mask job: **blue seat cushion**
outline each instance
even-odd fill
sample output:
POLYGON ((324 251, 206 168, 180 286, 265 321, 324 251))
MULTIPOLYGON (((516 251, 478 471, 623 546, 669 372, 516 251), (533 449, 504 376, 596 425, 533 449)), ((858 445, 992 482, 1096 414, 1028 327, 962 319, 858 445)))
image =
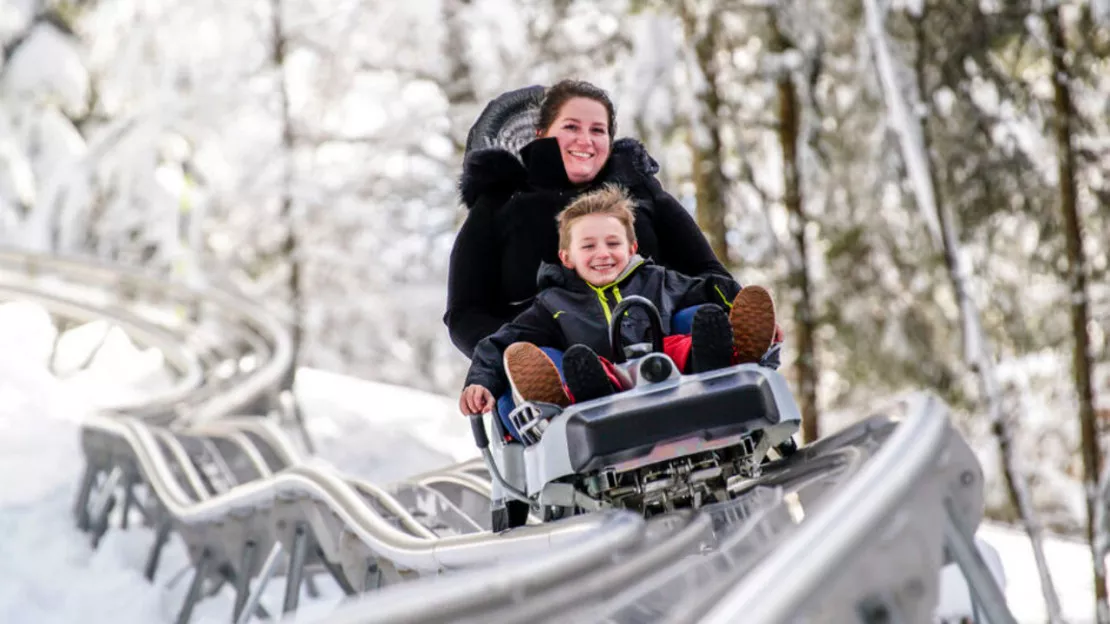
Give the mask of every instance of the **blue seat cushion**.
POLYGON ((683 334, 690 334, 692 329, 692 324, 693 318, 697 310, 704 305, 710 304, 701 304, 694 306, 686 307, 676 312, 672 319, 671 326, 672 334, 676 335, 683 334))

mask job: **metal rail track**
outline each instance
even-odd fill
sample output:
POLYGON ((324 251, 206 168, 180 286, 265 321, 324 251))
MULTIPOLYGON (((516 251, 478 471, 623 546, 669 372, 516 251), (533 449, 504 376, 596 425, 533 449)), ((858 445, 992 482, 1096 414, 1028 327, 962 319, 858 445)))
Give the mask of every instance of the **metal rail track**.
POLYGON ((0 248, 0 299, 35 299, 50 302, 47 308, 65 318, 84 322, 95 313, 118 326, 142 345, 157 348, 177 362, 190 359, 202 364, 202 379, 197 379, 195 366, 179 372, 177 394, 139 405, 115 405, 113 411, 142 417, 160 424, 202 422, 233 413, 260 413, 279 407, 279 395, 290 386, 293 371, 291 335, 275 315, 243 296, 223 289, 192 287, 141 270, 104 263, 95 259, 57 256, 0 248), (177 345, 166 344, 170 336, 177 337, 177 345), (155 336, 152 327, 162 328, 155 336))
POLYGON ((593 515, 496 534, 488 533, 489 479, 481 463, 469 462, 384 487, 352 479, 311 461, 273 420, 238 415, 272 410, 292 379, 289 338, 280 322, 248 300, 223 290, 190 288, 130 269, 74 258, 59 258, 0 249, 0 299, 29 299, 71 320, 109 319, 139 343, 162 351, 175 380, 170 388, 87 421, 81 429, 86 465, 74 510, 77 524, 98 543, 106 531, 139 520, 157 529, 145 572, 153 580, 169 533, 176 530, 186 543, 194 574, 177 622, 189 622, 195 604, 216 585, 228 583, 237 591, 231 620, 241 622, 266 613, 258 603, 265 583, 278 574, 285 576, 284 613, 297 609, 303 584, 322 573, 355 599, 325 620, 329 622, 413 621, 566 622, 729 621, 931 621, 941 564, 954 560, 964 570, 977 601, 995 624, 1013 621, 971 541, 982 514, 982 475, 972 453, 948 422, 945 406, 923 394, 808 447, 738 489, 732 502, 648 521, 625 512, 593 515))

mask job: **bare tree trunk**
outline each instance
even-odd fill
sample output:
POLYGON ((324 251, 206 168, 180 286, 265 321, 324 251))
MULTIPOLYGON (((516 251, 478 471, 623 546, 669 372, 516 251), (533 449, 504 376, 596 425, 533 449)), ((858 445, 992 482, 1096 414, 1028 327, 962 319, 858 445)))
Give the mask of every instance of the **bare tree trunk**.
POLYGON ((1087 518, 1087 537, 1092 556, 1096 606, 1099 623, 1110 622, 1110 608, 1107 603, 1106 573, 1103 556, 1096 544, 1097 524, 1095 510, 1098 500, 1098 482, 1101 469, 1101 454, 1097 437, 1092 380, 1092 368, 1087 327, 1089 322, 1086 265, 1077 205, 1075 154, 1072 148, 1072 116, 1070 86, 1070 71, 1064 60, 1067 44, 1061 21, 1059 5, 1043 14, 1048 27, 1051 50, 1055 114, 1053 123, 1057 149, 1060 202, 1064 220, 1068 268, 1066 278, 1069 287, 1070 313, 1074 339, 1073 356, 1073 373, 1078 398, 1087 518))
POLYGON ((285 73, 286 48, 288 41, 284 28, 282 0, 271 0, 271 12, 272 44, 271 59, 277 78, 279 105, 281 117, 282 172, 279 216, 286 229, 286 235, 281 247, 281 253, 289 263, 288 287, 290 300, 292 343, 292 355, 295 368, 302 347, 304 318, 301 273, 301 262, 296 219, 294 214, 293 185, 296 139, 291 115, 289 90, 285 73))
MULTIPOLYGON (((798 295, 794 305, 795 337, 797 341, 798 357, 795 365, 802 413, 802 437, 806 444, 819 438, 819 424, 817 404, 817 374, 815 350, 816 325, 811 298, 806 235, 807 216, 804 207, 800 178, 800 164, 798 151, 800 115, 797 93, 791 74, 784 70, 777 81, 779 116, 778 133, 783 155, 784 203, 790 215, 790 228, 794 241, 796 257, 791 263, 789 280, 798 295)), ((781 53, 793 47, 781 31, 776 16, 772 14, 769 20, 772 31, 771 52, 781 53)))
MULTIPOLYGON (((444 50, 447 63, 447 79, 443 87, 447 99, 449 112, 459 111, 462 105, 476 103, 477 97, 474 87, 471 69, 465 47, 467 40, 467 26, 461 13, 470 5, 470 0, 447 0, 443 5, 444 20, 446 27, 446 39, 444 50)), ((465 148, 466 128, 464 123, 453 123, 450 135, 456 154, 462 154, 465 148)))
MULTIPOLYGON (((470 4, 470 0, 446 0, 443 4, 443 17, 446 28, 446 38, 444 46, 444 54, 447 60, 446 82, 442 85, 448 104, 447 108, 451 126, 448 133, 453 145, 456 158, 460 159, 465 150, 468 127, 474 120, 468 105, 477 103, 477 94, 474 87, 472 71, 465 48, 467 40, 467 26, 463 12, 470 4)), ((455 214, 454 228, 458 229, 465 220, 468 211, 458 210, 455 214)))
POLYGON ((697 94, 697 110, 694 121, 691 125, 690 142, 693 159, 693 175, 696 191, 696 216, 698 225, 705 234, 714 253, 725 266, 731 266, 726 235, 726 183, 721 167, 722 145, 720 115, 721 100, 718 85, 718 69, 715 59, 721 27, 720 20, 701 14, 695 2, 684 0, 679 9, 687 40, 693 43, 696 63, 704 82, 697 94))
MULTIPOLYGON (((1000 392, 994 370, 992 349, 982 328, 979 312, 970 295, 970 274, 962 255, 953 220, 946 204, 937 198, 938 186, 927 143, 928 135, 917 118, 908 113, 925 105, 917 100, 912 107, 904 101, 889 48, 883 18, 876 0, 864 0, 865 28, 874 56, 875 64, 893 125, 897 128, 901 152, 908 172, 917 172, 913 186, 916 201, 928 221, 935 224, 941 239, 944 258, 959 306, 966 359, 969 365, 977 374, 994 435, 998 441, 1003 471, 1011 499, 1029 535, 1042 586, 1049 621, 1053 624, 1061 622, 1060 605, 1044 555, 1042 529, 1034 511, 1027 485, 1018 467, 1012 444, 1012 431, 1002 411, 1000 392)), ((922 93, 922 73, 923 16, 914 19, 918 42, 916 75, 918 92, 922 93)))

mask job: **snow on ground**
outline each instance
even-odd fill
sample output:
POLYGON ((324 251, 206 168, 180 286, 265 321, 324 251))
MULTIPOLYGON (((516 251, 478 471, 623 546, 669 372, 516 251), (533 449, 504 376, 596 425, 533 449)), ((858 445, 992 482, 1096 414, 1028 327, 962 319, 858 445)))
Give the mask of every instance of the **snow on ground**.
MULTIPOLYGON (((1042 592, 1028 537, 1020 530, 1000 525, 986 524, 979 529, 978 537, 995 548, 999 553, 1006 576, 1006 595, 1008 604, 1020 623, 1041 623, 1047 620, 1042 592)), ((1045 539, 1045 555, 1061 605, 1065 621, 1075 624, 1082 624, 1095 621, 1091 557, 1086 545, 1077 541, 1055 538, 1045 539)))
MULTIPOLYGON (((45 366, 55 331, 44 311, 30 306, 11 304, 0 306, 0 479, 0 535, 0 622, 41 623, 87 621, 92 610, 103 614, 101 622, 140 623, 167 621, 159 611, 163 592, 143 581, 141 551, 153 538, 140 531, 110 535, 101 549, 92 551, 86 538, 75 529, 70 511, 83 461, 77 437, 77 425, 88 411, 89 400, 49 374, 45 366)), ((175 553, 179 563, 183 554, 179 546, 175 553)))
MULTIPOLYGON (((94 356, 92 369, 58 379, 46 368, 56 331, 44 311, 25 304, 0 304, 0 536, 0 622, 46 624, 75 622, 129 624, 172 622, 187 586, 184 548, 171 540, 154 584, 146 582, 141 572, 153 535, 149 529, 110 531, 97 551, 72 525, 71 507, 83 461, 78 443, 78 424, 92 406, 135 396, 159 381, 159 357, 136 349, 128 340, 100 324, 68 331, 59 342, 58 368, 72 371, 106 335, 103 348, 94 356)), ((298 374, 296 390, 320 456, 346 472, 383 483, 475 456, 467 421, 459 415, 453 399, 303 368, 298 374)), ((1027 539, 1018 532, 1003 527, 983 526, 978 537, 999 551, 1007 580, 1006 595, 1019 622, 1044 622, 1044 607, 1027 539)), ((1093 592, 1089 579, 1089 558, 1082 544, 1050 539, 1045 548, 1069 622, 1092 621, 1093 592)), ((197 606, 194 622, 225 622, 230 612, 231 592, 227 590, 197 606)), ((323 599, 302 603, 305 613, 326 611, 339 599, 335 589, 322 582, 323 599)), ((264 604, 276 610, 280 597, 280 583, 272 583, 264 604)))
MULTIPOLYGON (((78 424, 93 408, 131 399, 163 383, 158 354, 137 349, 125 336, 97 322, 67 331, 59 340, 55 368, 70 373, 62 380, 47 372, 51 349, 57 333, 44 310, 27 303, 0 304, 0 536, 0 622, 7 624, 68 624, 75 622, 126 624, 172 623, 186 591, 189 576, 180 574, 187 562, 183 545, 174 538, 166 549, 154 585, 143 579, 142 571, 154 534, 147 528, 108 531, 99 549, 92 550, 87 537, 74 528, 71 508, 83 464, 78 435, 78 424), (71 372, 91 356, 91 367, 80 372, 71 372)), ((343 471, 380 483, 436 468, 476 455, 465 418, 456 415, 452 400, 407 389, 358 382, 319 371, 304 370, 298 375, 297 390, 320 454, 343 471)), ((226 622, 234 596, 227 589, 197 606, 193 622, 226 622)), ((302 597, 302 612, 332 609, 341 596, 328 580, 320 579, 321 598, 313 603, 302 597)), ((279 613, 282 583, 271 583, 262 604, 279 613)))
POLYGON ((429 471, 478 456, 467 419, 460 415, 454 400, 416 390, 361 380, 318 370, 302 368, 298 372, 294 387, 299 403, 307 415, 306 422, 318 455, 345 472, 382 483, 393 482, 417 473, 429 471))

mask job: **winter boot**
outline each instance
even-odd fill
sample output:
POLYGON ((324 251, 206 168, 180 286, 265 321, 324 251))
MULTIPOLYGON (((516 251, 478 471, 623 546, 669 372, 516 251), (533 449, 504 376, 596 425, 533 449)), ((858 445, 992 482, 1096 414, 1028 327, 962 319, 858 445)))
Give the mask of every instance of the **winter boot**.
POLYGON ((699 373, 728 367, 731 363, 733 350, 733 330, 727 313, 717 305, 707 304, 697 308, 692 321, 690 358, 688 366, 690 373, 699 373))
POLYGON ((565 408, 571 403, 564 389, 558 370, 553 362, 540 348, 530 343, 518 342, 507 347, 503 359, 504 365, 510 384, 513 400, 518 406, 527 401, 551 403, 565 408))
POLYGON ((763 286, 749 286, 742 289, 735 298, 729 316, 733 334, 733 343, 737 363, 758 363, 772 344, 776 326, 774 305, 771 295, 763 286))
POLYGON ((580 403, 610 395, 615 393, 615 388, 597 354, 585 345, 577 344, 570 347, 563 356, 563 369, 569 392, 576 403, 580 403))

